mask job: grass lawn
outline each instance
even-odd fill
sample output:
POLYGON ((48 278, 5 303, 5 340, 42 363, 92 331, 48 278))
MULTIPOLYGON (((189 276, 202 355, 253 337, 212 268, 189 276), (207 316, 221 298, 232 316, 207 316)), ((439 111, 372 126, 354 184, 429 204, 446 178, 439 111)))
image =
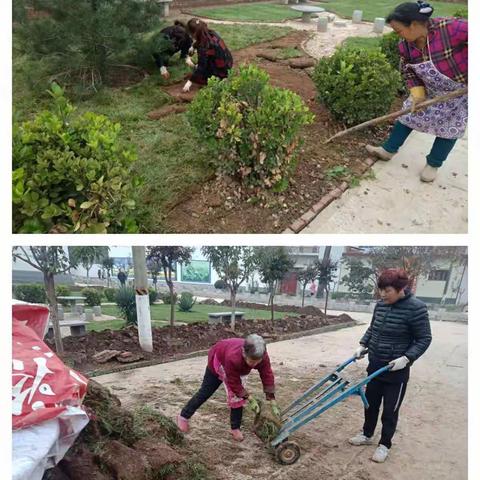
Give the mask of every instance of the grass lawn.
MULTIPOLYGON (((104 88, 98 93, 86 99, 76 98, 72 99, 79 113, 90 111, 106 115, 112 120, 122 125, 122 140, 135 144, 138 154, 138 160, 135 166, 136 171, 144 177, 143 185, 137 190, 139 210, 141 217, 142 232, 162 233, 164 218, 170 206, 178 202, 189 189, 207 179, 212 173, 208 154, 193 134, 184 114, 174 115, 156 121, 147 119, 147 113, 161 107, 169 102, 170 97, 160 89, 166 83, 157 72, 133 87, 120 89, 104 88)), ((14 56, 14 81, 13 106, 15 119, 19 121, 30 118, 40 110, 49 106, 51 98, 44 92, 34 94, 28 87, 28 72, 32 65, 25 57, 14 56)), ((230 49, 234 50, 285 36, 292 30, 288 28, 251 25, 239 26, 219 25, 215 29, 225 40, 230 49)), ((180 81, 189 70, 180 59, 176 57, 169 68, 171 75, 169 83, 180 81)))
MULTIPOLYGON (((177 321, 186 323, 203 322, 207 322, 208 318, 208 313, 229 311, 229 307, 222 306, 200 305, 195 305, 191 312, 179 312, 177 306, 175 316, 177 321)), ((151 306, 151 313, 153 325, 159 327, 165 325, 165 322, 169 322, 170 314, 170 305, 156 305, 151 306)), ((123 327, 125 323, 123 319, 116 319, 118 320, 92 322, 87 326, 87 330, 92 331, 99 331, 107 329, 119 329, 123 327)), ((245 318, 250 319, 270 319, 270 311, 265 310, 245 309, 240 307, 236 309, 245 313, 245 318)), ((119 313, 117 307, 112 305, 102 306, 102 314, 113 316, 119 317, 119 313)), ((274 318, 280 319, 286 316, 294 316, 299 314, 294 313, 276 312, 274 318)))
MULTIPOLYGON (((363 10, 363 19, 367 21, 372 21, 377 17, 385 17, 402 1, 396 0, 330 0, 322 4, 323 7, 332 12, 346 18, 351 18, 354 10, 363 10)), ((451 16, 460 9, 464 9, 468 5, 434 1, 432 3, 435 10, 433 16, 451 16)))
POLYGON ((247 4, 218 7, 208 7, 192 9, 190 10, 195 16, 205 17, 217 20, 240 21, 271 22, 281 22, 285 20, 293 19, 301 17, 301 13, 291 9, 290 6, 264 3, 266 4, 259 3, 257 4, 247 4))
POLYGON ((374 37, 370 38, 366 37, 348 37, 341 45, 350 48, 359 48, 368 50, 378 48, 380 48, 380 37, 374 37))

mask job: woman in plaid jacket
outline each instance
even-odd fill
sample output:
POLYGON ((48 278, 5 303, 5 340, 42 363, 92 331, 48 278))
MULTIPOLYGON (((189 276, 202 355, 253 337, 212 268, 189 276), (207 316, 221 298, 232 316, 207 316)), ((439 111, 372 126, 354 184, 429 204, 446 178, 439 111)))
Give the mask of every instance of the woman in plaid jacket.
POLYGON ((431 150, 426 159, 426 164, 421 174, 421 181, 432 182, 436 178, 437 172, 453 148, 457 139, 462 137, 466 130, 468 114, 468 95, 459 96, 448 101, 439 103, 417 112, 415 110, 417 104, 429 98, 433 98, 465 87, 468 82, 468 21, 460 18, 430 18, 433 12, 433 6, 422 1, 401 4, 386 18, 393 30, 402 38, 399 44, 402 74, 410 91, 410 96, 403 106, 411 109, 411 113, 403 116, 396 122, 389 138, 381 147, 366 146, 367 150, 382 160, 390 160, 398 151, 413 130, 431 134, 436 137, 431 150))
POLYGON ((200 85, 206 85, 210 77, 216 77, 222 79, 227 77, 229 72, 233 66, 233 58, 231 53, 222 39, 217 33, 209 29, 207 24, 199 19, 193 18, 187 24, 187 29, 189 33, 194 40, 194 48, 197 50, 198 64, 182 90, 185 92, 189 91, 193 83, 200 85))

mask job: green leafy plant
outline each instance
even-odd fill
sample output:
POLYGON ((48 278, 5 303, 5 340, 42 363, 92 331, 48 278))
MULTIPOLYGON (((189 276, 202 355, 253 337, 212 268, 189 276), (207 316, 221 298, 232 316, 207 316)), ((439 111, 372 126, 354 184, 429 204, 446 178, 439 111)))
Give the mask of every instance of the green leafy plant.
POLYGON ((453 15, 453 16, 457 18, 461 18, 468 19, 468 9, 464 7, 459 7, 453 15))
MULTIPOLYGON (((71 290, 69 286, 67 285, 57 285, 55 288, 56 295, 57 297, 66 296, 70 296, 71 294, 71 290)), ((62 305, 66 305, 68 302, 63 301, 59 301, 62 305)))
POLYGON ((117 291, 117 289, 111 288, 106 288, 103 293, 105 297, 108 302, 115 302, 116 295, 117 291))
POLYGON ((117 290, 116 295, 115 301, 119 310, 120 310, 122 318, 126 320, 127 325, 137 325, 137 315, 136 306, 135 289, 124 287, 117 290))
POLYGON ((193 295, 189 292, 182 292, 179 299, 178 303, 178 307, 180 311, 184 312, 188 312, 192 309, 196 302, 196 300, 193 295))
POLYGON ((379 43, 381 52, 385 55, 386 58, 389 63, 394 69, 398 70, 400 65, 400 55, 398 46, 400 39, 399 35, 395 32, 391 32, 381 36, 379 43))
MULTIPOLYGON (((171 296, 170 292, 162 292, 160 295, 160 299, 162 300, 163 304, 167 305, 171 305, 171 296)), ((174 302, 172 303, 176 304, 178 299, 178 297, 177 293, 174 293, 173 296, 174 302)))
POLYGON ((136 156, 132 149, 120 147, 120 124, 111 122, 107 117, 88 112, 78 116, 73 115, 75 109, 67 100, 62 89, 54 83, 50 92, 53 99, 52 109, 41 112, 32 120, 13 126, 13 175, 14 231, 21 233, 81 233, 136 232, 138 228, 133 213, 135 207, 134 190, 141 182, 132 173, 131 168, 136 156))
POLYGON ((301 98, 291 91, 274 87, 269 84, 269 74, 254 65, 243 65, 225 80, 210 79, 208 85, 197 94, 187 113, 188 118, 191 124, 212 149, 218 160, 216 166, 219 171, 240 180, 243 184, 251 189, 264 190, 280 185, 284 190, 296 163, 296 155, 300 141, 299 134, 302 127, 312 122, 314 118, 301 98))
POLYGON ((152 305, 153 305, 158 298, 158 293, 155 289, 149 288, 149 304, 152 305))
POLYGON ((23 284, 15 286, 14 291, 15 298, 19 300, 31 303, 38 303, 45 304, 47 299, 44 286, 41 284, 23 284))
POLYGON ((386 114, 390 109, 401 83, 400 73, 389 64, 385 55, 377 50, 365 50, 353 48, 339 48, 332 57, 320 59, 314 71, 313 78, 317 88, 319 100, 326 105, 336 119, 349 126, 386 114))
POLYGON ((351 170, 348 167, 340 165, 331 168, 326 171, 326 175, 327 179, 331 180, 334 179, 342 178, 351 174, 351 170))
POLYGON ((92 307, 101 305, 102 294, 99 290, 91 288, 86 288, 81 291, 81 295, 85 297, 85 304, 92 307))
POLYGON ((220 279, 214 283, 214 287, 215 289, 224 290, 228 288, 226 283, 224 280, 220 279))

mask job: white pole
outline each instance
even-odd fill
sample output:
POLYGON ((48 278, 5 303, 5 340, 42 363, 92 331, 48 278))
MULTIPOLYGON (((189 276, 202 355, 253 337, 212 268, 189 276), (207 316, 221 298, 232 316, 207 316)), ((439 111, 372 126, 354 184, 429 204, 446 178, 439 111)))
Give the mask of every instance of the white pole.
POLYGON ((153 352, 153 347, 151 323, 151 319, 149 299, 145 247, 141 246, 133 246, 132 249, 133 256, 134 272, 136 296, 136 303, 138 327, 139 341, 142 350, 149 352, 153 352))

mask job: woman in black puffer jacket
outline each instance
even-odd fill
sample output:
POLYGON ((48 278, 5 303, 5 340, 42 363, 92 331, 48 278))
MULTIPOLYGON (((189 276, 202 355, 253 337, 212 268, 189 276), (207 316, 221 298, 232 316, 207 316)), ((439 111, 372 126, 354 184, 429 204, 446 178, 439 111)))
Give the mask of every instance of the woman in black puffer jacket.
POLYGON ((370 407, 365 410, 365 421, 362 433, 349 440, 352 445, 369 445, 373 443, 372 439, 378 419, 380 407, 383 400, 382 429, 380 441, 372 460, 381 463, 386 460, 397 425, 399 410, 405 395, 411 365, 428 349, 432 339, 427 307, 408 290, 409 279, 405 271, 398 269, 388 269, 378 279, 378 287, 381 299, 376 305, 370 326, 360 341, 360 346, 355 353, 356 358, 362 358, 367 348, 369 363, 366 373, 370 374, 387 365, 391 365, 391 369, 372 380, 366 387, 366 396, 370 407))

